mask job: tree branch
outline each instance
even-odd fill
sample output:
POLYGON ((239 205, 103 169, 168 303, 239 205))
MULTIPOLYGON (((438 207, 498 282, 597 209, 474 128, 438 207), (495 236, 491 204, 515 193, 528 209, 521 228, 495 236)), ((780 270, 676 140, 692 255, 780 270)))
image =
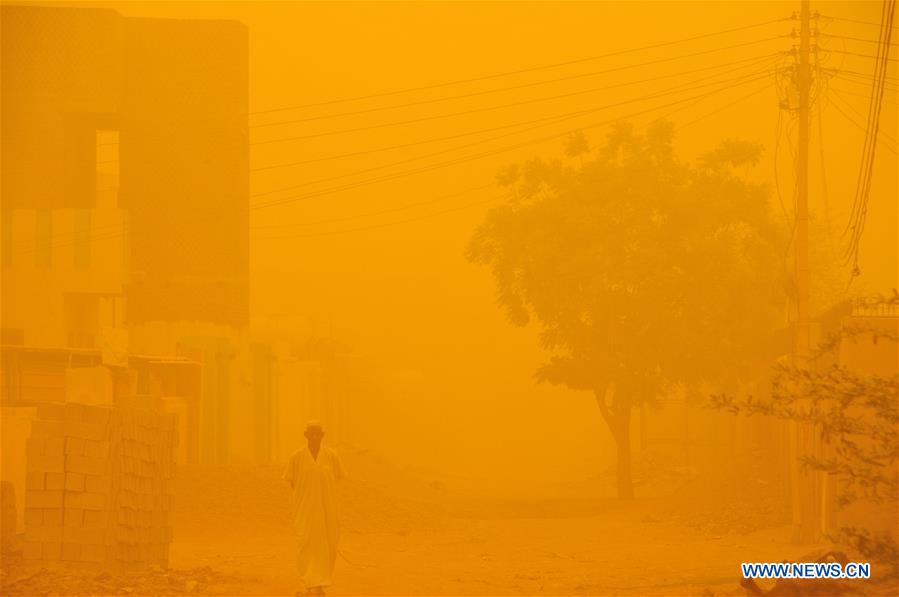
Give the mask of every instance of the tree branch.
POLYGON ((608 427, 617 441, 618 435, 614 419, 609 406, 605 400, 605 396, 608 385, 604 387, 594 389, 594 395, 602 416, 608 427))

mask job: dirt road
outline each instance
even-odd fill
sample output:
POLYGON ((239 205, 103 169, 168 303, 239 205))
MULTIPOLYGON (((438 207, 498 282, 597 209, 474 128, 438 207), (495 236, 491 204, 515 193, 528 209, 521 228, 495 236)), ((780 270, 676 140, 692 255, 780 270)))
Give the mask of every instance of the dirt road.
MULTIPOLYGON (((419 479, 356 456, 347 468, 354 472, 341 489, 343 539, 331 595, 499 595, 522 594, 585 595, 740 595, 736 582, 740 562, 778 560, 808 552, 810 547, 789 547, 787 527, 756 521, 748 531, 732 521, 719 519, 726 506, 677 502, 667 498, 646 498, 624 505, 611 498, 525 494, 503 498, 453 491, 436 482, 419 479)), ((233 578, 204 588, 209 594, 291 595, 298 587, 289 522, 287 489, 279 483, 277 467, 246 469, 206 469, 183 473, 171 565, 186 568, 210 566, 233 578)), ((732 514, 742 520, 754 514, 731 507, 732 514)))
MULTIPOLYGON (((492 487, 469 480, 468 484, 395 468, 363 451, 343 451, 348 476, 339 488, 343 538, 331 595, 743 595, 736 583, 741 561, 777 561, 807 554, 814 546, 791 546, 778 497, 768 495, 763 484, 723 486, 722 479, 702 481, 716 484, 713 491, 699 483, 677 485, 669 479, 640 489, 641 497, 630 504, 613 499, 610 480, 565 487, 540 487, 530 484, 497 483, 492 487), (712 502, 702 496, 730 494, 731 498, 712 502)), ((3 593, 11 595, 146 595, 293 595, 300 587, 295 567, 288 492, 277 465, 181 468, 178 472, 170 569, 120 577, 94 571, 32 569, 26 563, 3 560, 3 593)))

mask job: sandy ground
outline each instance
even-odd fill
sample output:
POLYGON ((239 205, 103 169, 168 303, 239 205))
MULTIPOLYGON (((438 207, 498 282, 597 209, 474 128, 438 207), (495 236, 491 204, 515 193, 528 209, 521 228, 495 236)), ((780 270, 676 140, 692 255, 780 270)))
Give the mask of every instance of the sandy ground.
MULTIPOLYGON (((744 486, 730 488, 733 501, 709 503, 703 494, 729 495, 719 479, 713 493, 697 484, 664 496, 654 487, 643 488, 644 497, 626 505, 614 500, 602 480, 579 487, 504 487, 505 491, 399 470, 361 451, 343 450, 349 476, 341 488, 342 543, 331 595, 743 595, 736 583, 741 561, 776 561, 795 558, 820 546, 790 546, 783 512, 760 484, 755 495, 744 486)), ((171 569, 135 579, 124 591, 121 579, 99 585, 121 594, 293 595, 301 587, 295 570, 287 487, 279 479, 280 467, 198 467, 179 471, 171 569)), ((4 594, 90 594, 101 590, 94 585, 81 585, 71 576, 57 581, 63 585, 47 591, 47 576, 22 581, 28 566, 4 564, 4 594)))
MULTIPOLYGON (((761 498, 746 498, 753 508, 699 503, 695 496, 645 498, 621 505, 600 482, 580 487, 550 487, 517 491, 507 486, 502 497, 496 488, 464 486, 394 469, 368 455, 342 450, 350 476, 341 488, 342 543, 331 595, 496 595, 519 594, 593 595, 710 595, 743 594, 736 584, 739 562, 778 560, 806 553, 810 546, 786 547, 788 530, 782 523, 783 513, 761 498)), ((276 466, 246 470, 229 468, 184 472, 181 488, 182 504, 175 521, 177 536, 172 553, 172 566, 189 568, 207 565, 237 577, 206 589, 213 594, 291 594, 298 589, 290 530, 287 489, 279 483, 276 466)))

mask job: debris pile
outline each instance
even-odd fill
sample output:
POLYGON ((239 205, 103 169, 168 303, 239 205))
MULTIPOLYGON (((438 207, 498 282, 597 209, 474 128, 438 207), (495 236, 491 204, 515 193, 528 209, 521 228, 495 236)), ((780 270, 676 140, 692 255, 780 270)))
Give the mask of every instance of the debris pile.
POLYGON ((114 574, 108 571, 103 571, 87 574, 83 571, 65 567, 43 568, 32 568, 15 575, 5 572, 2 581, 3 594, 11 596, 62 595, 178 595, 203 594, 211 587, 225 582, 228 578, 209 567, 205 567, 182 570, 164 569, 158 566, 152 566, 146 570, 122 574, 114 574))

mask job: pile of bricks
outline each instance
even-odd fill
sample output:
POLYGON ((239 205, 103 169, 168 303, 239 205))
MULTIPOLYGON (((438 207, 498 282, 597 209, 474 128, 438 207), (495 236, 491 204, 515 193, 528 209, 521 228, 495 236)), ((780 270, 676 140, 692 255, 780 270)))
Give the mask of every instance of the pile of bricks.
POLYGON ((90 563, 125 569, 166 564, 172 536, 170 514, 173 490, 174 450, 177 438, 175 417, 167 414, 123 406, 91 406, 69 402, 40 405, 27 446, 27 475, 25 505, 25 558, 90 563))

